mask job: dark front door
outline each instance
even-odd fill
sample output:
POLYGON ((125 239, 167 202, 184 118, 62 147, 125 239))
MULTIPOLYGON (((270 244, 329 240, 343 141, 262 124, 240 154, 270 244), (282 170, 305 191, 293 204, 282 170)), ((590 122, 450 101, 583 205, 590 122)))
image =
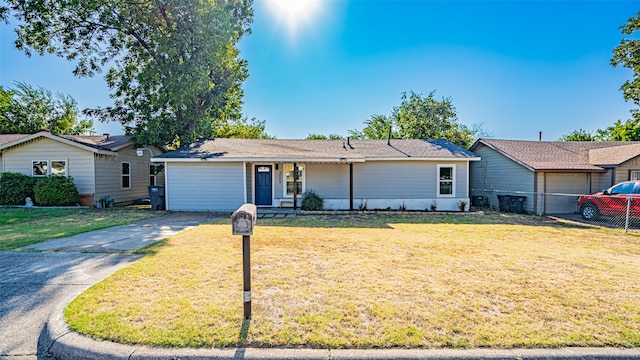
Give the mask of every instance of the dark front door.
POLYGON ((272 205, 272 165, 256 165, 255 168, 255 205, 272 205))

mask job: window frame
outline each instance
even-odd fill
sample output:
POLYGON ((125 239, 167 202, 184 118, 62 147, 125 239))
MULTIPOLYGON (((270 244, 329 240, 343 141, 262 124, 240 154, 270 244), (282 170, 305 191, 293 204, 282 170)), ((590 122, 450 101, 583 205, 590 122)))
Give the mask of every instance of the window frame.
POLYGON ((455 197, 456 191, 456 164, 437 164, 436 178, 437 186, 437 194, 436 192, 437 197, 455 197), (450 167, 451 171, 451 180, 441 180, 441 169, 450 167), (441 186, 443 182, 451 183, 451 194, 441 194, 441 186))
POLYGON ((629 170, 629 181, 640 180, 640 170, 639 170, 633 169, 635 170, 629 170), (639 177, 635 179, 634 180, 633 175, 635 172, 638 176, 639 177))
POLYGON ((132 187, 132 178, 131 174, 132 170, 131 166, 131 162, 121 162, 121 189, 131 189, 132 187), (124 164, 128 164, 128 174, 124 174, 124 164), (128 179, 128 185, 130 186, 126 187, 124 185, 124 180, 126 176, 128 179))
POLYGON ((66 160, 50 160, 49 163, 48 170, 49 175, 54 176, 63 176, 67 177, 68 175, 68 161, 66 160), (60 175, 61 174, 54 174, 52 173, 53 167, 53 163, 55 162, 60 163, 64 163, 64 174, 60 175))
POLYGON ((31 163, 31 176, 34 177, 47 177, 49 173, 50 169, 50 167, 49 160, 32 160, 31 163), (35 174, 34 170, 35 168, 35 164, 38 163, 44 163, 46 167, 45 172, 44 174, 35 174))
POLYGON ((156 186, 157 182, 156 176, 157 172, 156 167, 158 165, 153 164, 149 164, 149 186, 156 186))
MULTIPOLYGON (((287 182, 295 182, 292 180, 287 180, 287 166, 293 167, 293 163, 285 163, 281 166, 283 166, 283 197, 288 198, 293 198, 293 193, 289 194, 287 192, 287 182)), ((297 169, 301 170, 301 174, 302 178, 299 177, 298 180, 301 184, 301 191, 296 195, 302 195, 306 188, 306 164, 297 164, 297 169)))

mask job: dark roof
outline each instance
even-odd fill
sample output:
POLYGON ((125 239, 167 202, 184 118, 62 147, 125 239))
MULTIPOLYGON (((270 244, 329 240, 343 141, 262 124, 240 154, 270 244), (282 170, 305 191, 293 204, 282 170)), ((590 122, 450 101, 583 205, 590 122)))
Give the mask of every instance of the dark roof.
POLYGON ((129 136, 125 135, 103 135, 95 136, 73 135, 60 135, 52 134, 45 131, 34 134, 6 134, 0 135, 0 148, 10 143, 20 144, 22 141, 27 141, 41 137, 47 137, 53 139, 61 139, 89 147, 97 150, 116 151, 128 145, 133 144, 129 136))
POLYGON ((338 161, 342 159, 350 161, 364 161, 368 159, 401 159, 422 158, 445 159, 467 159, 476 158, 475 154, 445 140, 391 140, 389 146, 386 140, 290 140, 264 139, 241 139, 219 138, 217 139, 203 139, 194 143, 156 157, 160 159, 196 159, 239 160, 264 159, 295 160, 338 161))
POLYGON ((89 136, 58 135, 59 136, 72 141, 92 147, 98 149, 113 150, 111 151, 117 150, 122 147, 128 145, 132 142, 130 136, 124 135, 111 135, 89 136))
POLYGON ((602 171, 604 165, 618 165, 640 154, 640 142, 562 142, 507 140, 487 139, 480 139, 471 147, 471 151, 475 150, 479 144, 483 144, 501 153, 511 159, 532 170, 569 170, 602 171))

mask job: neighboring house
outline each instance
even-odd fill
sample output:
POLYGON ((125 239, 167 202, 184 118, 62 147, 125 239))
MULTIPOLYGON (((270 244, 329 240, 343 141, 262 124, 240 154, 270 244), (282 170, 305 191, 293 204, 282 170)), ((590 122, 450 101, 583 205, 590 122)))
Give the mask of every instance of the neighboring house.
MULTIPOLYGON (((133 143, 128 136, 111 136, 107 134, 99 136, 85 136, 55 135, 45 131, 34 134, 16 134, 0 135, 0 172, 15 172, 37 177, 59 175, 72 177, 81 196, 81 205, 96 205, 107 196, 117 204, 126 204, 142 198, 148 198, 148 186, 151 184, 164 185, 164 174, 156 174, 157 164, 150 164, 150 151, 143 151, 143 157, 138 157, 133 143)), ((150 148, 156 156, 163 152, 157 148, 150 148)))
POLYGON ((438 210, 457 210, 459 201, 469 202, 469 161, 480 160, 472 153, 445 140, 325 140, 224 139, 207 139, 153 158, 152 161, 165 162, 166 203, 169 210, 210 211, 234 211, 245 202, 265 207, 293 207, 295 198, 299 207, 303 191, 314 189, 324 200, 326 209, 358 209, 366 205, 367 209, 398 209, 403 205, 408 209, 426 210, 435 202, 438 210))
POLYGON ((640 179, 640 142, 559 142, 480 139, 469 148, 483 160, 471 164, 471 195, 488 197, 493 208, 498 206, 497 195, 518 195, 527 196, 524 206, 526 211, 539 214, 544 213, 573 213, 577 211, 577 195, 595 192, 609 187, 619 182, 632 179, 640 179))

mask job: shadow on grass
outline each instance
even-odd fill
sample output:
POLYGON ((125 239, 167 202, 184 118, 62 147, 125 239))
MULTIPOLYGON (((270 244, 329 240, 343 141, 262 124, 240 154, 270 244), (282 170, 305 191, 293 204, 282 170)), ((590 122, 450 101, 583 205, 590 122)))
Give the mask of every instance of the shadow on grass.
MULTIPOLYGON (((396 214, 334 214, 312 215, 299 215, 295 217, 275 218, 266 218, 258 219, 256 226, 300 227, 315 228, 369 228, 392 229, 391 224, 428 224, 479 225, 513 225, 555 227, 583 229, 591 229, 595 227, 590 224, 586 224, 561 218, 541 217, 533 215, 526 215, 507 213, 473 214, 437 213, 402 213, 396 214)), ((214 224, 230 224, 230 218, 223 218, 214 222, 214 224)))

